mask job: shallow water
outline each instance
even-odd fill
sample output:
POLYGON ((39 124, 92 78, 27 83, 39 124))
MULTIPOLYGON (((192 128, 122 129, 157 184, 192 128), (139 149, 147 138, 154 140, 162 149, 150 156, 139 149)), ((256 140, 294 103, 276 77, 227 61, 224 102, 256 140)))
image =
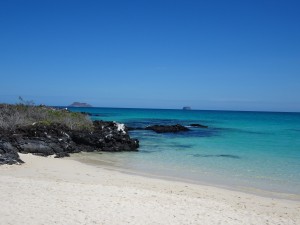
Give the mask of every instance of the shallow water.
POLYGON ((93 159, 110 162, 118 167, 147 173, 155 175, 161 175, 229 186, 256 188, 264 190, 294 194, 300 194, 300 113, 241 112, 221 111, 203 111, 193 110, 189 111, 177 110, 143 109, 90 108, 70 108, 70 110, 93 113, 92 120, 112 120, 124 123, 129 126, 136 127, 143 127, 156 124, 181 124, 187 126, 192 123, 208 124, 209 128, 194 128, 190 127, 191 131, 175 134, 157 134, 151 131, 139 130, 130 132, 131 136, 140 139, 140 147, 139 152, 105 153, 92 155, 93 159))

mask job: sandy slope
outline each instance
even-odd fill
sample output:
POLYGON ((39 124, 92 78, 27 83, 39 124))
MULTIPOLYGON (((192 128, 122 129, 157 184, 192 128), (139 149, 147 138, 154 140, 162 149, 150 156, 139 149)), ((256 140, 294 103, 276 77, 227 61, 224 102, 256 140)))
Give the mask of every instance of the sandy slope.
POLYGON ((19 166, 0 166, 0 225, 12 224, 106 224, 110 225, 117 224, 229 224, 300 224, 300 202, 268 198, 206 186, 196 185, 179 182, 161 180, 126 174, 80 163, 69 159, 61 159, 45 158, 29 155, 20 155, 26 164, 19 166))

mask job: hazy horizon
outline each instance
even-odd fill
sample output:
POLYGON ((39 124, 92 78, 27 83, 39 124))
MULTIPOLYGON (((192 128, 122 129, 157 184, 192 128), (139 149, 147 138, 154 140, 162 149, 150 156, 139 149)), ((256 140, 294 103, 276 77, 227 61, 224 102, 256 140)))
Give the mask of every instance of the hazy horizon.
MULTIPOLYGON (((161 107, 148 107, 136 106, 116 105, 117 104, 106 105, 92 104, 88 101, 73 101, 68 103, 58 104, 55 103, 47 104, 44 102, 37 102, 32 99, 23 99, 26 101, 30 101, 34 103, 34 105, 44 105, 56 107, 71 107, 70 105, 75 102, 85 103, 90 104, 92 108, 110 108, 131 109, 144 109, 175 110, 182 110, 185 106, 191 107, 191 111, 192 110, 198 111, 196 110, 205 111, 230 111, 251 112, 278 112, 278 113, 282 112, 293 113, 300 113, 300 111, 283 111, 274 109, 274 110, 266 109, 254 110, 250 105, 248 108, 242 109, 234 109, 227 106, 231 106, 226 101, 227 107, 222 107, 222 104, 219 103, 215 103, 215 108, 212 104, 212 106, 208 108, 195 107, 190 105, 174 106, 173 108, 161 107)), ((10 104, 17 104, 22 102, 19 100, 14 100, 16 101, 4 102, 0 102, 1 105, 1 103, 10 104)), ((14 98, 16 99, 20 97, 21 96, 14 98)))

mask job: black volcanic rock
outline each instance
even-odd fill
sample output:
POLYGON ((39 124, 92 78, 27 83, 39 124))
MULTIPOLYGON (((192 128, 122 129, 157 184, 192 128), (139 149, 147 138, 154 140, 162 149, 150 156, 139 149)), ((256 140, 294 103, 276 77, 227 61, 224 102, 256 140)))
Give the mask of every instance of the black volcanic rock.
POLYGON ((10 143, 9 139, 5 138, 2 138, 2 136, 0 136, 0 165, 6 164, 10 164, 8 165, 23 163, 23 162, 19 157, 17 150, 17 148, 10 143))
POLYGON ((94 148, 101 151, 110 151, 114 152, 121 151, 136 151, 139 146, 139 141, 136 139, 131 139, 128 134, 125 126, 114 122, 96 121, 92 124, 94 124, 94 131, 90 133, 74 132, 71 135, 72 140, 79 145, 86 145, 94 148))
POLYGON ((66 157, 70 157, 70 154, 66 152, 60 152, 59 154, 58 152, 54 158, 61 158, 66 157))
POLYGON ((150 130, 154 131, 158 133, 175 133, 185 131, 189 131, 189 129, 179 124, 175 124, 177 125, 155 125, 146 127, 145 130, 150 130))
POLYGON ((31 153, 37 155, 44 156, 55 155, 56 158, 67 157, 71 153, 76 153, 81 151, 85 151, 89 152, 94 151, 108 151, 112 152, 125 151, 137 151, 140 142, 136 139, 131 139, 127 132, 125 125, 113 122, 95 121, 93 124, 93 130, 90 131, 86 130, 71 130, 66 126, 59 124, 42 125, 38 123, 33 125, 21 127, 13 131, 0 131, 0 164, 9 164, 22 163, 17 152, 24 153, 31 153))
POLYGON ((1 152, 3 150, 0 150, 0 161, 0 165, 7 164, 9 165, 16 164, 24 163, 19 157, 18 153, 14 151, 8 152, 1 152))
POLYGON ((208 128, 208 126, 199 124, 190 124, 191 127, 206 128, 208 128))

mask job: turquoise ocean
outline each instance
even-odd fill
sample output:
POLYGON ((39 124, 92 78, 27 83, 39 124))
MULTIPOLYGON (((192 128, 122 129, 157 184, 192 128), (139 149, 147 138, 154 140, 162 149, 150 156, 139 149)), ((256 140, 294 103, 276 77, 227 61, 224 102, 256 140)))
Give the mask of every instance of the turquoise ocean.
POLYGON ((104 161, 118 168, 151 175, 186 180, 197 183, 209 184, 247 190, 256 190, 264 192, 275 192, 300 196, 300 113, 254 112, 222 111, 186 110, 144 109, 104 108, 68 108, 72 111, 92 113, 91 119, 96 120, 117 121, 131 127, 143 127, 156 124, 166 125, 179 124, 187 126, 192 123, 198 123, 209 126, 209 128, 190 128, 191 131, 174 134, 158 134, 154 132, 142 130, 130 131, 131 136, 140 140, 139 152, 104 153, 100 154, 95 153, 90 155, 95 163, 104 161))

